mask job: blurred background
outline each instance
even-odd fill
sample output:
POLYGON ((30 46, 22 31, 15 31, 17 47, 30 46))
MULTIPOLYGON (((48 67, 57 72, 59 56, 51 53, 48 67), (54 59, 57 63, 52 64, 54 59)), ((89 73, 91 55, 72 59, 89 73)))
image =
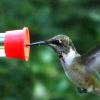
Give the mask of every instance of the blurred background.
MULTIPOLYGON (((77 50, 80 54, 84 54, 83 53, 88 51, 100 43, 100 1, 98 0, 0 0, 0 32, 4 32, 8 30, 18 29, 22 29, 25 26, 29 27, 30 30, 31 42, 41 40, 45 40, 59 34, 63 34, 67 35, 72 39, 77 50)), ((0 58, 0 100, 83 100, 87 99, 94 100, 100 100, 100 98, 95 95, 91 94, 83 95, 79 95, 76 90, 74 85, 69 81, 65 75, 65 74, 58 58, 51 48, 43 46, 38 46, 40 47, 32 47, 31 49, 30 58, 28 62, 22 62, 24 61, 10 59, 0 58)))

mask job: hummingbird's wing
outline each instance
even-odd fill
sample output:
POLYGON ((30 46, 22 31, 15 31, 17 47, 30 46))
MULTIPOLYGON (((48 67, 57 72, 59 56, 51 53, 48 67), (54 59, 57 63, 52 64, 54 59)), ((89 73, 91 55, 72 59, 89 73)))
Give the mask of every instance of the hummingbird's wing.
POLYGON ((99 48, 97 48, 93 50, 82 56, 81 57, 81 63, 85 66, 86 66, 87 71, 91 73, 94 72, 92 73, 96 72, 94 73, 99 74, 100 72, 100 45, 99 48))

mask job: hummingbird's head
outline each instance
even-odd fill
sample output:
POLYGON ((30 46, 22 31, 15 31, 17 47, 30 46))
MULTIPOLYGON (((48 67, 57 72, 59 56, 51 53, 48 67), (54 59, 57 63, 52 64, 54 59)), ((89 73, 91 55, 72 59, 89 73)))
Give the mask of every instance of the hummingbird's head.
POLYGON ((65 35, 58 35, 48 40, 47 41, 48 45, 54 49, 58 54, 63 53, 68 54, 69 50, 72 48, 74 51, 75 49, 71 39, 67 36, 65 35))
POLYGON ((35 42, 36 43, 32 43, 28 46, 35 45, 47 45, 54 49, 56 53, 60 55, 61 54, 63 53, 68 54, 70 49, 74 49, 72 50, 76 51, 72 42, 72 41, 68 36, 64 35, 58 35, 56 36, 55 36, 45 41, 35 42))

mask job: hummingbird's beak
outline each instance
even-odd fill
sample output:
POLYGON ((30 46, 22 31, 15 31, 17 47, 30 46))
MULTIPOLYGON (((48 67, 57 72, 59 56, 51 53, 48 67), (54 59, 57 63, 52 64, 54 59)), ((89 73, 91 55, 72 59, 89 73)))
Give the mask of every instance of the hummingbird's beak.
POLYGON ((48 42, 46 41, 38 41, 40 42, 35 42, 31 43, 28 45, 25 46, 29 46, 40 45, 48 45, 48 42))

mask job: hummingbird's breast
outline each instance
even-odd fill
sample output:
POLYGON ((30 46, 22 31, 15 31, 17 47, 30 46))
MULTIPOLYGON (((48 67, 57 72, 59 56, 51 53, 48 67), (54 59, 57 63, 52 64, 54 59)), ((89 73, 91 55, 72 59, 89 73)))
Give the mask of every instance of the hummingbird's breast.
POLYGON ((62 53, 62 55, 60 59, 60 60, 62 64, 66 75, 67 75, 68 79, 70 79, 72 82, 73 83, 78 87, 87 89, 89 92, 93 91, 95 89, 96 91, 96 89, 100 91, 100 80, 98 85, 98 81, 95 75, 88 72, 87 68, 86 67, 83 63, 80 62, 81 56, 77 53, 71 48, 72 49, 70 49, 68 54, 62 53))
POLYGON ((91 78, 91 75, 86 71, 86 67, 78 62, 77 59, 74 59, 70 65, 69 66, 65 63, 63 63, 63 66, 65 73, 69 79, 70 80, 71 80, 73 84, 74 84, 78 87, 84 88, 87 89, 94 86, 95 85, 95 81, 93 75, 91 78))
POLYGON ((90 76, 86 71, 84 66, 77 63, 73 63, 75 64, 72 64, 70 69, 68 69, 68 74, 70 77, 70 78, 73 82, 75 84, 80 87, 87 88, 91 85, 94 84, 94 83, 90 76))
POLYGON ((71 81, 77 86, 81 88, 87 89, 88 92, 99 92, 100 94, 100 79, 99 81, 95 75, 90 73, 86 70, 86 66, 83 65, 77 62, 74 62, 71 66, 71 68, 67 70, 69 71, 67 72, 69 76, 71 81))

